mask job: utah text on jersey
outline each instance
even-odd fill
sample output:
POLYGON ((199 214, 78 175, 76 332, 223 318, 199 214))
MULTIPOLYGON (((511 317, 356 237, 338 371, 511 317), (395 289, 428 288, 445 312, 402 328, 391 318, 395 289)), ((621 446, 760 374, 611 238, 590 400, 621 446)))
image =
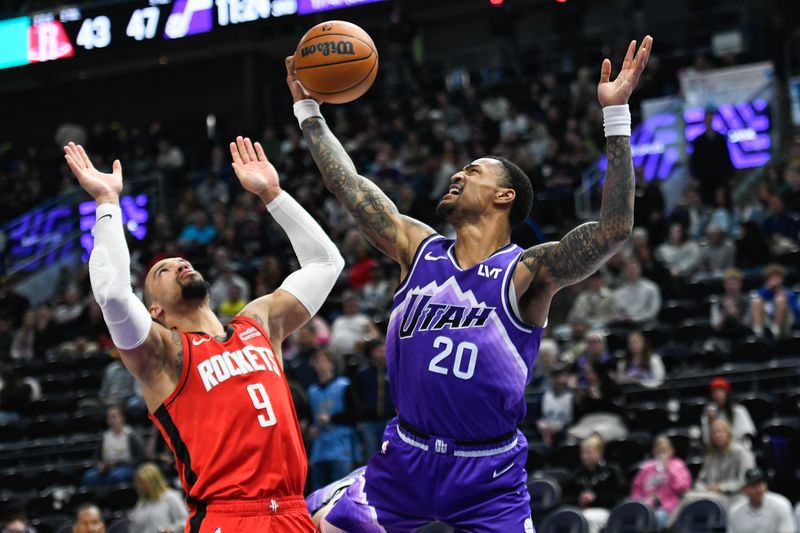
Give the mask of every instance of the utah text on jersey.
POLYGON ((400 331, 400 338, 409 338, 417 331, 434 331, 441 330, 446 326, 451 329, 461 329, 473 327, 482 327, 495 310, 495 307, 483 306, 464 306, 441 303, 430 303, 433 295, 415 293, 411 295, 405 310, 400 331))
POLYGON ((232 352, 227 351, 210 357, 197 365, 197 369, 207 392, 216 386, 234 376, 247 374, 258 371, 271 371, 280 376, 281 370, 274 353, 269 347, 257 347, 248 345, 239 350, 232 352))

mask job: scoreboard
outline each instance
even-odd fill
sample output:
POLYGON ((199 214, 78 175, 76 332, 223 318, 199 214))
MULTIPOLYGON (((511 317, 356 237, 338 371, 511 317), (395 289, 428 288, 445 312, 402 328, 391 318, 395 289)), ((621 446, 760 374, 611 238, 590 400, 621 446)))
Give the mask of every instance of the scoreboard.
POLYGON ((166 41, 215 32, 225 27, 273 18, 300 15, 376 2, 385 0, 132 0, 115 4, 67 5, 54 9, 33 13, 28 16, 0 21, 0 69, 62 59, 90 54, 97 50, 128 47, 149 41, 166 41))

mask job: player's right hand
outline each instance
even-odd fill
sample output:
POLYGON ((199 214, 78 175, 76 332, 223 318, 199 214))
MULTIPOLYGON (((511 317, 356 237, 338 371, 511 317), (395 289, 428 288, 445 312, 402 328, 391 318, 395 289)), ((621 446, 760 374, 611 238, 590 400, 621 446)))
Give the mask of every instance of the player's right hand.
POLYGON ((78 180, 82 188, 94 198, 99 203, 118 203, 120 194, 123 186, 121 164, 119 160, 113 161, 112 173, 103 173, 96 169, 91 162, 82 146, 71 142, 64 148, 66 162, 78 180))
POLYGON ((287 84, 290 90, 294 102, 305 99, 310 99, 312 98, 308 92, 296 78, 295 63, 294 54, 285 58, 285 62, 287 71, 287 84))

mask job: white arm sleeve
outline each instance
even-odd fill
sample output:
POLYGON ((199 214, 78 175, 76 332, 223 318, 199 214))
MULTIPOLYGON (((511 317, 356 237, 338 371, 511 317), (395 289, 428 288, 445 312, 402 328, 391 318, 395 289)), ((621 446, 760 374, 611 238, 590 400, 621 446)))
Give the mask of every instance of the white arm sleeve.
POLYGON ((123 230, 121 210, 119 206, 105 203, 97 206, 94 246, 89 262, 89 275, 94 296, 103 313, 104 318, 114 344, 120 349, 129 350, 137 347, 144 343, 152 325, 151 317, 144 305, 133 293, 130 280, 130 257, 123 230))
POLYGON ((282 192, 266 206, 275 220, 285 231, 302 268, 290 274, 279 287, 295 296, 313 317, 317 313, 335 284, 344 266, 344 260, 335 245, 309 213, 286 192, 282 192))

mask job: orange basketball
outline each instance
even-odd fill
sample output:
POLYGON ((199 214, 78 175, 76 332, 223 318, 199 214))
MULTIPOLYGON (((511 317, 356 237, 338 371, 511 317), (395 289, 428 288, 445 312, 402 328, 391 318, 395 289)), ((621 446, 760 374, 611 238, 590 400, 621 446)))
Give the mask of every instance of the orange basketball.
POLYGON ((314 26, 302 37, 295 53, 295 61, 296 77, 314 98, 328 103, 339 104, 353 101, 365 93, 371 86, 376 78, 378 67, 378 55, 372 40, 366 32, 355 24, 343 21, 327 21, 314 26))

